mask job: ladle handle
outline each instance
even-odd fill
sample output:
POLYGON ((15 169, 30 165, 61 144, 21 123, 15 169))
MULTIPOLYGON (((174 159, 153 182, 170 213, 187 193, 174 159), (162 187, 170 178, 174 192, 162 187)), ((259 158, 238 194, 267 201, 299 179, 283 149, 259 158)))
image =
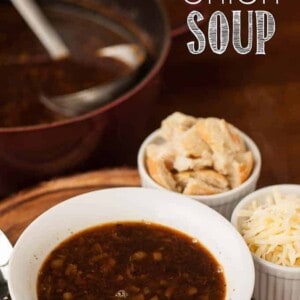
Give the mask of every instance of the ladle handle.
POLYGON ((32 0, 11 0, 14 6, 21 15, 31 29, 36 35, 40 41, 47 50, 52 59, 57 60, 68 56, 70 52, 60 37, 46 18, 41 10, 37 4, 32 0))

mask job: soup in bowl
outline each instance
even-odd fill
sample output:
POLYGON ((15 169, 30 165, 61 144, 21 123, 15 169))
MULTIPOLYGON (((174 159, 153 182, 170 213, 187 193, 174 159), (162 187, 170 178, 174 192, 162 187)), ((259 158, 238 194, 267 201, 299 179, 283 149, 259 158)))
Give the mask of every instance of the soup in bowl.
POLYGON ((9 271, 9 289, 13 300, 31 299, 99 299, 100 295, 104 299, 194 299, 218 299, 247 300, 251 298, 254 284, 254 270, 252 258, 243 239, 228 221, 210 208, 189 198, 171 192, 138 188, 118 188, 98 191, 78 196, 55 206, 39 217, 26 229, 17 242, 11 258, 9 271))

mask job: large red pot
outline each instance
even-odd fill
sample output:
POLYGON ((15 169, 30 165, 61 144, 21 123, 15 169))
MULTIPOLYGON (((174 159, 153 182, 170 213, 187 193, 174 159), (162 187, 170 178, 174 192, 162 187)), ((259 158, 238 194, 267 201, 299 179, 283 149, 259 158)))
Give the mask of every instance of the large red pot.
MULTIPOLYGON (((139 26, 151 39, 154 46, 154 62, 144 79, 132 89, 114 101, 85 115, 61 122, 51 124, 20 128, 0 128, 0 195, 3 196, 15 191, 24 186, 50 177, 75 171, 107 165, 115 165, 129 160, 127 155, 135 156, 140 141, 136 137, 140 136, 147 122, 147 116, 153 105, 157 95, 159 84, 158 76, 168 54, 170 43, 169 24, 159 0, 149 0, 145 1, 137 0, 98 0, 120 11, 139 26)), ((86 0, 80 0, 83 4, 86 0)))

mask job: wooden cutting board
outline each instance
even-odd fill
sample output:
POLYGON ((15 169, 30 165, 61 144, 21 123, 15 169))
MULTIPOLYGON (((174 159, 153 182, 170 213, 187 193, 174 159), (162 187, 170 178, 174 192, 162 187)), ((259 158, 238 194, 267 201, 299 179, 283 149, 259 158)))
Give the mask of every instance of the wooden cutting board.
POLYGON ((119 168, 117 169, 110 169, 86 173, 45 182, 31 189, 25 190, 17 194, 5 199, 0 202, 0 229, 6 234, 13 244, 26 227, 39 215, 51 207, 71 197, 94 190, 108 188, 130 186, 140 186, 140 180, 136 169, 119 168))

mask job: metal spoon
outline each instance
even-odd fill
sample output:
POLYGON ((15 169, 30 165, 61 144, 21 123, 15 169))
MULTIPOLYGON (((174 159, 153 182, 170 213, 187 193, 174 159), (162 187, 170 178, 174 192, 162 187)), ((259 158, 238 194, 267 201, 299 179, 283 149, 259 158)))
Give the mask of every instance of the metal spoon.
POLYGON ((37 4, 32 0, 11 0, 14 6, 26 22, 31 29, 36 35, 40 41, 47 50, 52 59, 57 60, 69 56, 70 52, 65 44, 49 22, 37 4))
POLYGON ((146 60, 146 52, 143 47, 136 44, 118 44, 120 45, 109 46, 98 50, 96 54, 100 57, 109 57, 120 61, 127 65, 132 71, 126 76, 107 84, 90 88, 77 92, 61 96, 51 97, 44 95, 40 97, 41 102, 47 107, 52 110, 66 116, 76 116, 85 113, 106 103, 112 100, 125 90, 136 78, 139 68, 143 65, 146 60))
POLYGON ((0 300, 5 300, 10 299, 9 294, 7 282, 8 278, 8 267, 9 261, 13 248, 11 244, 5 234, 0 230, 0 300))

